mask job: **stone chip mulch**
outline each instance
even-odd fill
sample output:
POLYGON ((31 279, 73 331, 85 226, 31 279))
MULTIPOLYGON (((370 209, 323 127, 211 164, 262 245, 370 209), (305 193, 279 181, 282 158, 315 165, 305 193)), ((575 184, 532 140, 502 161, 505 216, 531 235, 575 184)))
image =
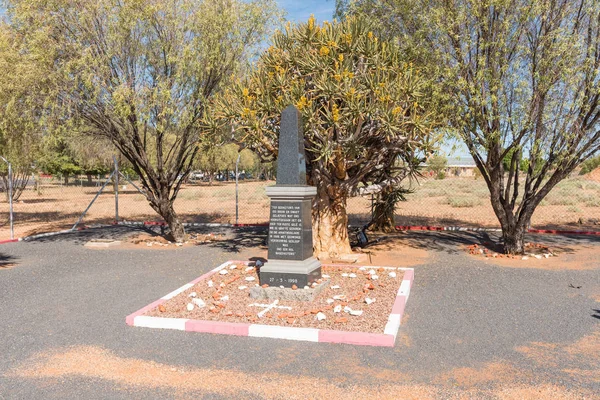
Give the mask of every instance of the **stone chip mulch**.
MULTIPOLYGON (((314 301, 309 302, 282 300, 252 299, 249 294, 249 289, 259 284, 258 269, 240 261, 224 268, 156 307, 146 312, 145 316, 240 323, 246 323, 373 333, 383 333, 404 275, 404 270, 391 267, 372 267, 322 266, 323 280, 329 280, 327 285, 314 301)), ((295 290, 314 290, 310 288, 298 288, 295 290)))

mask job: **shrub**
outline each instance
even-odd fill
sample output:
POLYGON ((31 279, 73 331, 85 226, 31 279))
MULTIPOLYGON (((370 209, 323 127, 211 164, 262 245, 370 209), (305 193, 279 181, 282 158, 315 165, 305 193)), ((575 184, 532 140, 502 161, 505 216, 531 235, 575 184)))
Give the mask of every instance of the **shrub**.
POLYGON ((481 202, 479 199, 472 197, 448 197, 447 200, 447 204, 454 208, 469 208, 474 207, 481 204, 481 202))
POLYGON ((584 175, 587 174, 597 168, 600 167, 600 156, 596 156, 596 157, 588 159, 589 160, 584 161, 581 165, 580 175, 584 175))

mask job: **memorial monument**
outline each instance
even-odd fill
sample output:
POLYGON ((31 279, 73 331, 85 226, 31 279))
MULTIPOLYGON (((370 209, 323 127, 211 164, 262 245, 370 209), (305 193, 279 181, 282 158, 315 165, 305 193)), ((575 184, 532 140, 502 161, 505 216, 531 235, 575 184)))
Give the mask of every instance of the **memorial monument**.
POLYGON ((276 185, 267 187, 266 194, 271 199, 270 212, 270 222, 268 238, 268 261, 260 270, 260 285, 292 287, 302 288, 321 278, 321 264, 313 255, 312 222, 312 200, 316 194, 316 188, 307 184, 307 179, 303 127, 300 112, 293 106, 289 106, 282 112, 279 139, 279 146, 276 185))

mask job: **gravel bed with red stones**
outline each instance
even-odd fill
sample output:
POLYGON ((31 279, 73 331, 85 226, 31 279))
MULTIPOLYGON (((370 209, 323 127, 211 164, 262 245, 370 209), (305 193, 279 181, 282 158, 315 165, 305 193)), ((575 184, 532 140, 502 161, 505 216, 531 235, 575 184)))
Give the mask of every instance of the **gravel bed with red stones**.
MULTIPOLYGON (((314 300, 309 302, 282 300, 277 301, 264 299, 254 299, 249 296, 249 288, 257 286, 259 281, 257 269, 239 262, 227 266, 155 308, 145 313, 146 316, 228 322, 286 326, 373 333, 383 333, 397 295, 404 273, 403 269, 376 267, 350 267, 322 266, 323 280, 329 280, 328 284, 314 300), (266 305, 277 306, 267 310, 266 305)), ((310 288, 297 288, 289 290, 314 290, 310 288)))

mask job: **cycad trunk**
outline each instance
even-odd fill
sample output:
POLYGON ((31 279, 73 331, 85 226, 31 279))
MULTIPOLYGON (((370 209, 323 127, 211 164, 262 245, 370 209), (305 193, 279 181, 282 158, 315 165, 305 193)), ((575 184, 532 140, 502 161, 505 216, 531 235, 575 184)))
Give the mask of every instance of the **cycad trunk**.
POLYGON ((373 223, 370 230, 389 233, 395 230, 395 223, 394 218, 395 204, 390 198, 392 195, 393 189, 392 187, 388 187, 381 192, 380 196, 373 206, 373 223))
POLYGON ((351 253, 351 250, 348 235, 348 217, 346 211, 346 198, 341 192, 339 188, 333 185, 319 185, 313 208, 313 244, 315 254, 319 259, 340 257, 351 253))

